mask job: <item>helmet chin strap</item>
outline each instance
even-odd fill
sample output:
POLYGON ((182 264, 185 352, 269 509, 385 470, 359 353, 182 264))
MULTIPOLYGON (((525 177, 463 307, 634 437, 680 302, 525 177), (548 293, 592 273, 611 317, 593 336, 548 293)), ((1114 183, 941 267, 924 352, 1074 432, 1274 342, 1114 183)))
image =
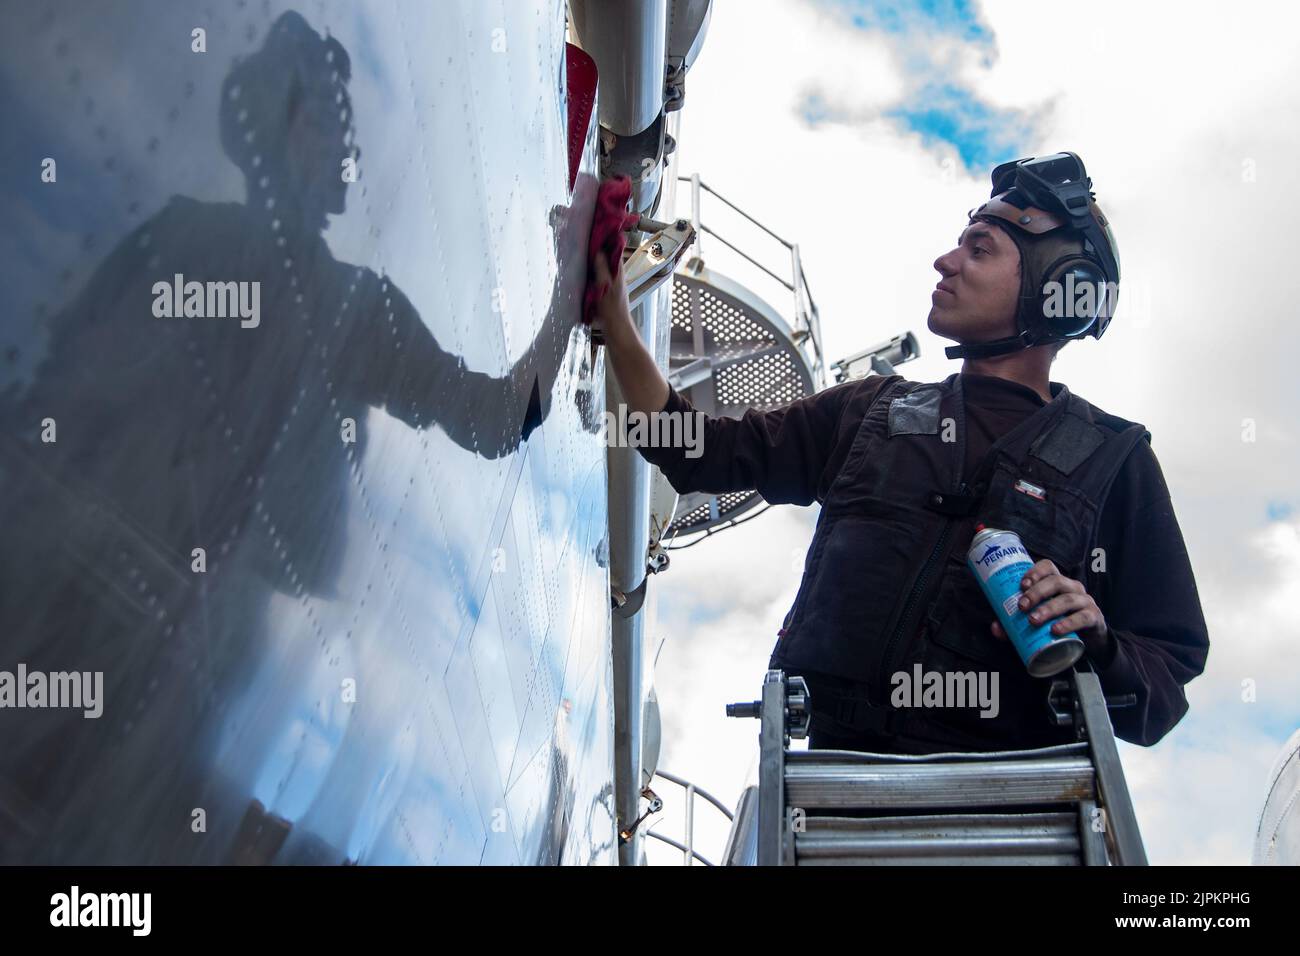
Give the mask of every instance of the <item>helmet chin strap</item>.
POLYGON ((1029 331, 1022 331, 1015 336, 984 342, 965 343, 945 348, 945 355, 949 358, 984 358, 1021 351, 1040 343, 1034 342, 1029 331))

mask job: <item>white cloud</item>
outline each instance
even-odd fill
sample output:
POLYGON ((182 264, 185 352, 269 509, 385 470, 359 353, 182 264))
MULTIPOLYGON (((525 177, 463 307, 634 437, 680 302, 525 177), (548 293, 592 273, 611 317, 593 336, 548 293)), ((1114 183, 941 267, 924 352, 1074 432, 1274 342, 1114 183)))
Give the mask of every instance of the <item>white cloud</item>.
MULTIPOLYGON (((1300 342, 1293 311, 1300 296, 1300 273, 1289 262, 1300 192, 1294 159, 1300 152, 1297 14, 1274 5, 1237 5, 1230 16, 1208 5, 1091 4, 1079 45, 1078 9, 999 0, 982 6, 982 19, 995 35, 996 57, 936 55, 936 62, 959 64, 959 79, 991 106, 1035 116, 1039 135, 1025 154, 1071 149, 1083 156, 1118 237, 1126 287, 1105 339, 1072 344, 1056 361, 1052 377, 1109 411, 1149 427, 1193 562, 1212 640, 1207 672, 1187 687, 1192 713, 1155 748, 1122 747, 1152 862, 1247 862, 1272 756, 1300 720, 1295 616, 1300 559, 1296 522, 1268 521, 1269 504, 1281 501, 1300 511, 1297 417, 1300 400, 1291 358, 1300 342), (1259 679, 1259 701, 1241 703, 1241 679, 1259 679), (1254 420, 1255 441, 1242 440, 1246 419, 1254 420)), ((910 328, 920 340, 923 357, 903 370, 912 379, 933 382, 957 369, 925 326, 935 258, 950 247, 969 209, 988 196, 988 169, 968 173, 949 149, 926 150, 918 138, 877 117, 910 83, 882 35, 856 33, 807 3, 718 0, 702 54, 688 80, 679 147, 682 173, 695 172, 774 230, 798 241, 821 313, 827 354, 833 359, 910 328), (822 90, 853 122, 809 127, 797 110, 808 90, 822 90)), ((807 548, 816 511, 782 508, 674 558, 671 570, 656 581, 659 625, 673 632, 660 660, 657 684, 665 720, 664 765, 733 804, 755 755, 757 724, 722 717, 724 702, 755 698, 775 633, 799 583, 789 552, 807 548), (689 623, 700 610, 721 615, 705 624, 689 623)), ((726 833, 698 809, 696 838, 718 852, 726 833)), ((711 266, 744 279, 743 270, 706 239, 703 250, 711 266)), ((670 808, 681 801, 666 787, 670 808)))

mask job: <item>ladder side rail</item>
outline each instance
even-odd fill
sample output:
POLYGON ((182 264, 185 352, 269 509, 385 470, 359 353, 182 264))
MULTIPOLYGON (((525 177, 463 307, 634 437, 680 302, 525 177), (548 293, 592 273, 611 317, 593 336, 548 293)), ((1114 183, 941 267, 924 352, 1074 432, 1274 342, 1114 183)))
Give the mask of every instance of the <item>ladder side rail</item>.
POLYGON ((779 866, 785 863, 786 826, 784 753, 786 744, 785 729, 786 693, 784 675, 778 670, 768 671, 762 690, 760 734, 758 842, 758 866, 779 866))
POLYGON ((1118 865, 1146 866, 1148 862, 1135 813, 1125 779, 1099 678, 1092 672, 1075 672, 1077 700, 1095 766, 1097 786, 1103 808, 1105 827, 1114 843, 1116 861, 1118 865))

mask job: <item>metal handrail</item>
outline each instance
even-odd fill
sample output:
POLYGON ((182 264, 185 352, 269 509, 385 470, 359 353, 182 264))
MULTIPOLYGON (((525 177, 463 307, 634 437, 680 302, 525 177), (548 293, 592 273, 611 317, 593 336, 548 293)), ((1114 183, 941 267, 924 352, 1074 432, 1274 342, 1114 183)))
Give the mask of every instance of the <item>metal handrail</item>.
POLYGON ((734 813, 719 800, 708 792, 696 786, 691 782, 661 769, 656 769, 654 775, 683 787, 686 792, 686 843, 680 843, 651 829, 644 831, 646 835, 654 837, 684 852, 684 865, 690 866, 693 859, 698 859, 707 866, 715 866, 693 848, 694 831, 694 799, 697 795, 705 799, 725 815, 730 822, 734 820, 734 813))
POLYGON ((701 237, 706 233, 766 274, 794 295, 794 319, 792 327, 796 343, 801 343, 805 337, 811 339, 813 348, 813 369, 817 388, 825 384, 825 361, 822 350, 819 311, 812 295, 800 257, 799 245, 782 237, 702 181, 698 174, 677 177, 680 182, 691 183, 691 220, 696 233, 695 257, 702 260, 701 237), (791 280, 787 280, 707 226, 701 221, 700 200, 702 192, 709 193, 784 246, 790 257, 791 280))
POLYGON ((701 224, 700 231, 710 235, 766 273, 789 290, 797 294, 796 286, 783 278, 721 236, 717 232, 701 224))
POLYGON ((653 829, 645 830, 643 835, 657 839, 678 849, 698 860, 706 866, 716 866, 700 853, 673 839, 657 832, 653 829))
MULTIPOLYGON (((789 248, 793 248, 793 244, 779 235, 728 200, 719 193, 700 180, 699 187, 715 196, 731 208, 789 248)), ((693 183, 698 181, 698 176, 689 177, 693 183)), ((688 178, 686 177, 679 177, 679 181, 688 178)))

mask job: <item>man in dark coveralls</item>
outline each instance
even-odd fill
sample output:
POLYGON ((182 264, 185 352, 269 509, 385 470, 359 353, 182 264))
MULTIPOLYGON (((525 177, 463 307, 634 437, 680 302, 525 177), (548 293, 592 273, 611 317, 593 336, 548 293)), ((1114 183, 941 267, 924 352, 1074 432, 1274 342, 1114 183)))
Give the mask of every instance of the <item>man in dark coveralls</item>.
MULTIPOLYGON (((640 447, 679 493, 756 490, 770 503, 822 504, 798 595, 784 622, 769 665, 806 678, 812 695, 811 747, 908 753, 1029 748, 1070 741, 1074 732, 1049 721, 1046 678, 1030 677, 964 561, 977 523, 1017 531, 1035 563, 1021 583, 1020 609, 1035 623, 1056 619, 1053 634, 1076 633, 1086 648, 1075 667, 1096 672, 1107 697, 1135 696, 1136 704, 1110 710, 1116 736, 1147 747, 1159 741, 1187 712, 1183 686, 1204 670, 1209 641, 1194 576, 1161 470, 1144 426, 1105 412, 1048 378, 1054 355, 1071 339, 1102 335, 1113 313, 1119 282, 1118 248, 1077 155, 1060 153, 1003 164, 994 170, 992 198, 971 215, 954 248, 933 262, 941 278, 931 298, 930 331, 959 343, 945 354, 964 359, 962 369, 938 383, 915 383, 893 374, 846 382, 774 409, 705 419, 701 455, 687 458, 684 448, 640 447), (899 674, 913 674, 927 672, 996 675, 998 707, 898 705, 890 691, 899 674)), ((620 270, 596 320, 630 412, 694 412, 689 402, 668 385, 630 321, 620 270)), ((597 259, 597 279, 609 278, 605 261, 597 259)))

